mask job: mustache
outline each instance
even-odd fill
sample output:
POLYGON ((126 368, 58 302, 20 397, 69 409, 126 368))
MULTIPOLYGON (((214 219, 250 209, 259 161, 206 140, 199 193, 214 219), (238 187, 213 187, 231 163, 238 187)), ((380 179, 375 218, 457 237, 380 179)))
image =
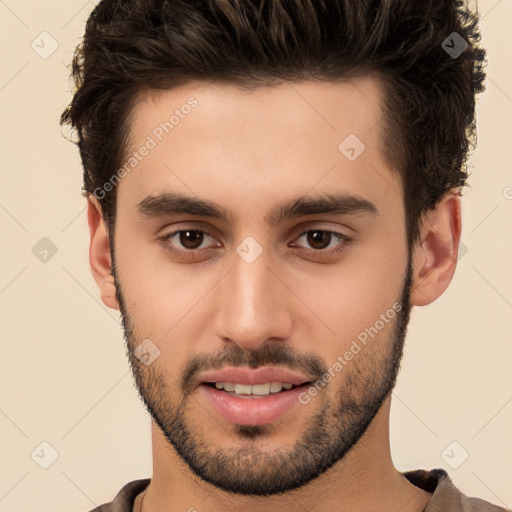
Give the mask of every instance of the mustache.
POLYGON ((273 341, 269 339, 256 349, 249 351, 241 349, 238 345, 234 344, 209 354, 198 354, 192 357, 186 365, 179 380, 180 387, 185 395, 190 394, 193 390, 199 373, 212 370, 217 370, 228 367, 248 366, 253 369, 268 365, 284 367, 314 376, 314 380, 321 379, 328 371, 328 366, 323 360, 313 353, 300 353, 295 349, 285 344, 281 341, 273 341))

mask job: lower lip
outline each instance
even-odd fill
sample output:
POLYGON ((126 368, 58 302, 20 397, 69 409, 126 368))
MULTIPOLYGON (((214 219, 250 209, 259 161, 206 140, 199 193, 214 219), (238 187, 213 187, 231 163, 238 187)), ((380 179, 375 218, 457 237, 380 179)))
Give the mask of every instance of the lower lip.
POLYGON ((299 403, 298 397, 304 390, 308 386, 304 385, 292 389, 275 393, 259 398, 242 398, 234 396, 202 383, 199 387, 215 411, 224 419, 228 422, 245 425, 262 425, 270 423, 276 420, 289 411, 295 405, 299 403))

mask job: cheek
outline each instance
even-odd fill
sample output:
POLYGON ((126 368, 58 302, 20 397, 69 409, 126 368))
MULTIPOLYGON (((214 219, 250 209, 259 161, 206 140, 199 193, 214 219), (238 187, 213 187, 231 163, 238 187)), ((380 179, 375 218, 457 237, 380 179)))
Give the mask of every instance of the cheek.
POLYGON ((215 282, 211 273, 202 275, 197 272, 193 275, 170 266, 163 267, 159 270, 153 266, 128 265, 118 271, 127 308, 141 334, 169 342, 177 336, 181 329, 186 329, 190 337, 191 327, 191 320, 205 314, 205 307, 208 302, 205 298, 207 291, 212 288, 215 282))
POLYGON ((116 263, 117 273, 127 311, 133 324, 136 338, 141 339, 150 338, 163 350, 170 344, 176 345, 179 351, 184 344, 178 342, 183 339, 183 329, 190 333, 190 321, 201 307, 206 291, 212 287, 212 273, 194 271, 190 265, 181 265, 171 264, 164 249, 138 235, 136 230, 121 223, 116 228, 116 263))
MULTIPOLYGON (((297 295, 302 298, 309 309, 304 311, 301 322, 305 335, 301 337, 299 350, 304 351, 313 350, 319 352, 329 366, 340 356, 352 348, 354 342, 365 348, 365 341, 370 350, 381 350, 385 354, 390 348, 386 346, 376 347, 375 340, 387 340, 391 333, 399 311, 404 308, 400 303, 403 283, 406 276, 407 257, 406 252, 398 249, 393 254, 384 246, 380 251, 376 246, 371 250, 365 249, 327 272, 325 268, 314 276, 296 276, 294 290, 297 295), (311 340, 318 340, 314 347, 311 346, 311 340)), ((359 350, 355 347, 354 352, 359 350)))

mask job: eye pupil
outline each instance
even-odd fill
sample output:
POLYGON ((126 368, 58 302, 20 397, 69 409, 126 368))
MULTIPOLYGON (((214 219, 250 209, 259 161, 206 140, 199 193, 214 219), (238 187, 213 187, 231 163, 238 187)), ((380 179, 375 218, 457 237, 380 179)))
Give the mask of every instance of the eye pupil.
POLYGON ((324 248, 329 245, 331 235, 329 232, 322 230, 313 230, 308 233, 308 243, 316 249, 320 249, 324 248), (320 236, 316 235, 320 234, 320 236))
POLYGON ((185 230, 180 232, 180 243, 185 247, 189 249, 194 249, 201 245, 203 240, 204 236, 203 232, 196 230, 185 230))

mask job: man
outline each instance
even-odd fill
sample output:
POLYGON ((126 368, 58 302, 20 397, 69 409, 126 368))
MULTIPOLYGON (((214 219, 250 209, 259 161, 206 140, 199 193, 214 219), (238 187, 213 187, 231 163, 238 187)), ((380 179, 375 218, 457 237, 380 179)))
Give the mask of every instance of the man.
POLYGON ((93 11, 72 66, 78 90, 61 120, 76 128, 83 165, 90 234, 90 265, 104 304, 121 311, 128 355, 142 400, 152 416, 153 478, 128 482, 113 500, 95 511, 383 511, 497 511, 506 509, 460 493, 443 469, 398 472, 390 459, 389 412, 411 308, 432 303, 446 290, 454 274, 461 229, 460 191, 466 180, 465 161, 475 130, 475 95, 483 90, 485 52, 478 44, 477 18, 458 2, 314 0, 214 0, 208 1, 102 0, 93 11))

